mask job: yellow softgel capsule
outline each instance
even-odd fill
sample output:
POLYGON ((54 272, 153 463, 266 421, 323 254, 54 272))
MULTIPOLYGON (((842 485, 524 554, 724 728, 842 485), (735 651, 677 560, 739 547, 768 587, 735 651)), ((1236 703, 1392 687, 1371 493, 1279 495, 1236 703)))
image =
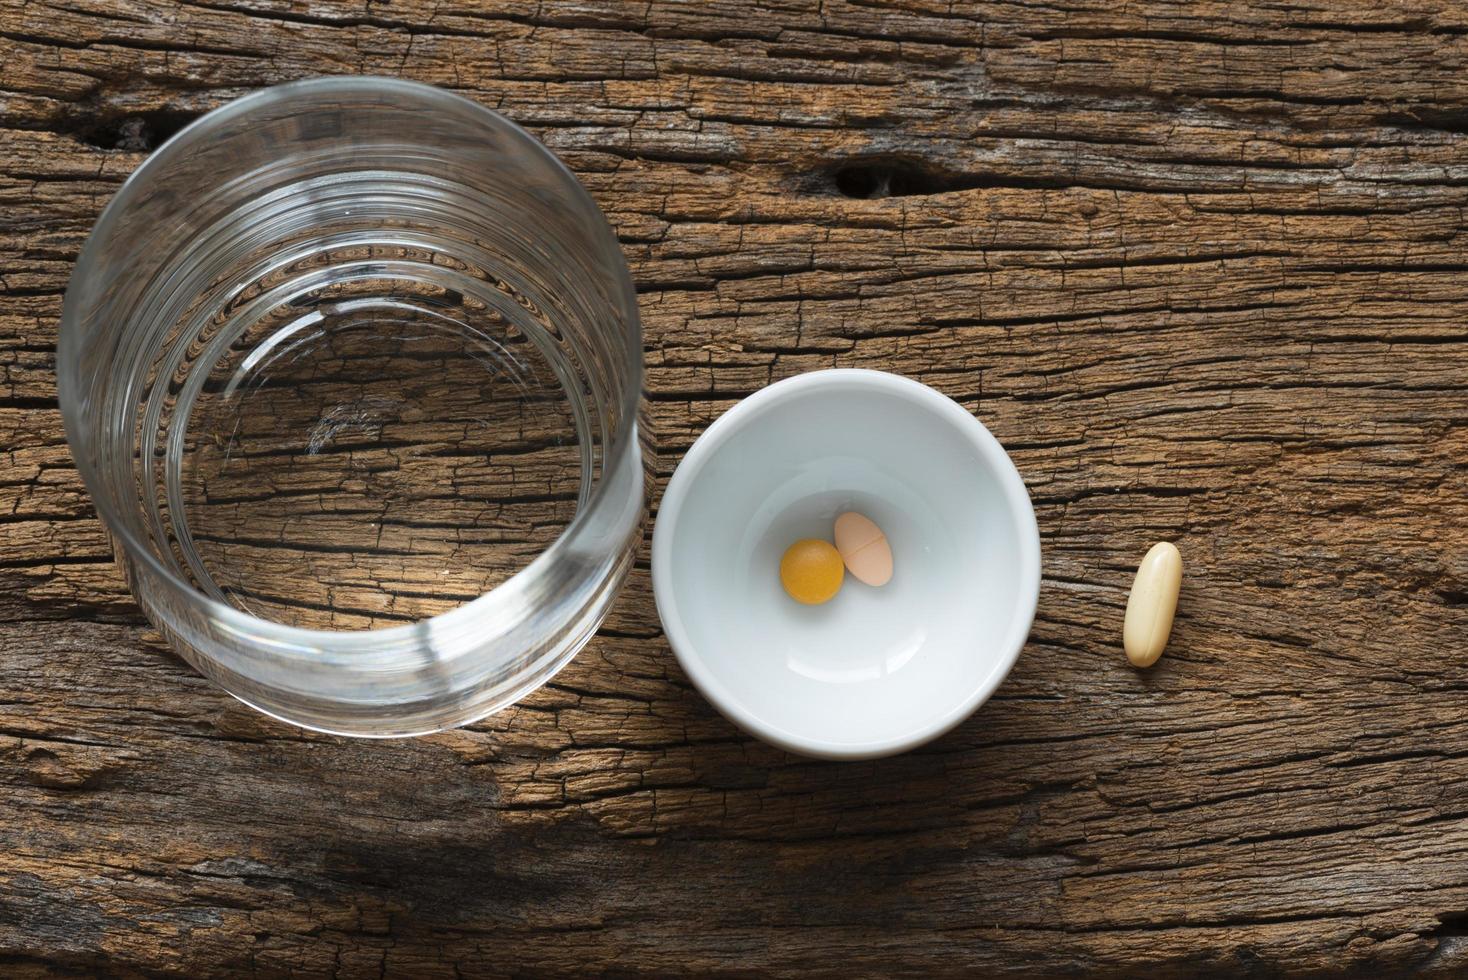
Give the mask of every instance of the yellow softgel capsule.
POLYGON ((1170 542, 1160 542, 1150 549, 1139 566, 1126 608, 1123 631, 1123 644, 1126 655, 1134 666, 1142 668, 1150 667, 1160 658, 1167 644, 1173 624, 1182 576, 1182 560, 1178 548, 1170 542))
POLYGON ((780 576, 783 587, 792 598, 804 604, 813 605, 824 603, 836 595, 844 579, 844 564, 840 554, 831 543, 816 539, 804 539, 794 543, 785 551, 780 563, 780 576))

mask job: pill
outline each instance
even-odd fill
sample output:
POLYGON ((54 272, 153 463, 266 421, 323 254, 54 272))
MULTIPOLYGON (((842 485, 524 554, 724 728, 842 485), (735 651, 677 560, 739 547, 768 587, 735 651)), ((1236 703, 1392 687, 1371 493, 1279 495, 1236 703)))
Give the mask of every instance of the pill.
POLYGON ((837 517, 834 528, 835 545, 847 570, 860 581, 870 586, 882 587, 891 579, 893 572, 893 558, 887 538, 875 523, 860 513, 846 512, 837 517))
POLYGON ((831 599, 838 591, 845 576, 840 552, 828 542, 816 539, 803 539, 792 544, 785 552, 780 563, 780 576, 783 587, 792 598, 801 603, 810 605, 821 604, 831 599))
POLYGON ((1130 662, 1136 667, 1149 667, 1159 659, 1168 641, 1174 618, 1182 574, 1182 561, 1178 549, 1172 543, 1160 542, 1149 550, 1138 568, 1126 609, 1123 632, 1124 649, 1130 662))

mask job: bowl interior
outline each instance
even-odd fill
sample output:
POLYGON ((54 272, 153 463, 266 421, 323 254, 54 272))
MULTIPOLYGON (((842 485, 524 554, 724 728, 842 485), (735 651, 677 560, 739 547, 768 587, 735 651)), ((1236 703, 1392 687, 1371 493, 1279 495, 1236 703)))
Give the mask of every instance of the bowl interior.
POLYGON ((942 732, 968 714, 999 682, 1011 666, 1031 622, 1038 579, 1038 545, 1032 512, 1022 484, 999 444, 958 405, 916 382, 872 372, 832 371, 784 382, 732 411, 688 457, 664 500, 653 559, 660 611, 681 661, 705 694, 739 725, 786 748, 817 755, 862 756, 901 750, 942 732), (865 513, 885 531, 894 554, 895 576, 884 588, 869 588, 848 574, 838 596, 821 606, 801 606, 784 593, 778 578, 779 559, 788 545, 804 536, 832 540, 833 521, 846 509, 865 513))

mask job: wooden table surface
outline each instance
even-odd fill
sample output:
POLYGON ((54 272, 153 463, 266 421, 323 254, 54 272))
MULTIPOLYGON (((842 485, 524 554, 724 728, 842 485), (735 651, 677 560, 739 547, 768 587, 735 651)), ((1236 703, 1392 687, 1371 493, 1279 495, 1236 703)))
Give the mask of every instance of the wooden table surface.
POLYGON ((523 3, 0 0, 0 599, 0 972, 8 976, 544 975, 901 976, 1403 973, 1454 977, 1468 970, 1468 202, 1468 14, 1458 2, 954 2, 950 0, 545 0, 523 3), (617 229, 640 291, 659 486, 708 422, 771 380, 833 365, 885 368, 926 380, 974 411, 1008 447, 1032 491, 1043 539, 1044 582, 1033 636, 1006 684, 974 718, 927 748, 887 761, 830 765, 789 756, 741 735, 690 688, 659 631, 644 558, 600 636, 554 682, 514 709, 458 732, 385 744, 311 735, 254 714, 199 678, 163 647, 128 597, 68 454, 56 405, 53 356, 62 292, 91 222, 148 150, 200 113, 261 86, 320 73, 398 74, 464 92, 530 127, 576 170, 617 229), (1188 568, 1172 649, 1150 673, 1128 667, 1118 641, 1131 569, 1156 539, 1177 540, 1188 568))

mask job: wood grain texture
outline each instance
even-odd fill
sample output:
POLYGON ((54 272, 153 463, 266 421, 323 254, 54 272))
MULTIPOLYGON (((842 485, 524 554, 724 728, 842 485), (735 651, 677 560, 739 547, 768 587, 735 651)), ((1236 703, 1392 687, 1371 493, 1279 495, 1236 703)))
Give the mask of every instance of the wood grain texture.
POLYGON ((1461 976, 1468 968, 1468 228, 1468 13, 1456 2, 961 2, 946 0, 545 0, 538 3, 0 0, 0 452, 0 972, 18 976, 626 976, 1319 975, 1461 976), (148 631, 126 593, 66 450, 55 402, 53 351, 62 290, 92 220, 149 148, 198 114, 261 85, 337 71, 403 75, 462 91, 524 123, 575 168, 617 229, 640 289, 659 480, 714 417, 771 380, 830 365, 880 367, 926 380, 974 411, 1010 449, 1034 496, 1044 544, 1044 582, 1034 634, 1009 681, 977 716, 929 748, 882 762, 836 765, 797 760, 740 735, 691 690, 659 632, 644 560, 601 635, 554 683, 512 710, 458 733, 384 745, 313 736, 255 715, 189 672, 148 631), (1127 666, 1118 639, 1131 569, 1155 539, 1177 540, 1188 568, 1170 653, 1148 674, 1127 666))

